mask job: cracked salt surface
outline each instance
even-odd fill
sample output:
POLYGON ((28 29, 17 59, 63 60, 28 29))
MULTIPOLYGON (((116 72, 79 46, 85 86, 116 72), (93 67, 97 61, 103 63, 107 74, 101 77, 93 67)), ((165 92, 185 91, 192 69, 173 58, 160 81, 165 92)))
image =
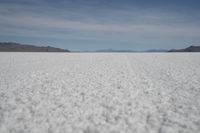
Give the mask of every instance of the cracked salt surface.
POLYGON ((196 133, 200 131, 200 54, 188 53, 145 53, 134 53, 132 54, 116 53, 37 53, 0 53, 0 133, 64 133, 68 132, 79 133, 121 133, 125 132, 129 133, 180 133, 196 133))

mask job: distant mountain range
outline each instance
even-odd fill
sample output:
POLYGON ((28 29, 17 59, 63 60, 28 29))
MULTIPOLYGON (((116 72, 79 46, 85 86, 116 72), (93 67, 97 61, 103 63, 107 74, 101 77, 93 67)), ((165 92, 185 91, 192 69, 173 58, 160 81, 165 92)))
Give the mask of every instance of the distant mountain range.
POLYGON ((129 50, 119 50, 107 49, 102 49, 104 50, 89 51, 82 51, 85 52, 109 52, 113 53, 111 52, 116 53, 130 53, 135 52, 133 53, 138 52, 166 52, 169 50, 158 49, 154 49, 143 51, 129 50))
POLYGON ((200 46, 190 46, 184 49, 173 49, 167 52, 200 52, 200 46))
POLYGON ((26 45, 17 43, 9 42, 0 42, 0 52, 70 52, 69 50, 65 49, 58 48, 47 46, 42 46, 26 45))
MULTIPOLYGON (((10 42, 0 42, 0 52, 70 52, 69 50, 65 49, 57 48, 49 46, 42 46, 26 45, 18 43, 10 42)), ((125 53, 138 52, 200 52, 200 46, 189 46, 189 47, 182 49, 174 49, 170 50, 160 49, 154 49, 143 51, 127 50, 119 50, 107 49, 92 51, 78 51, 81 52, 119 52, 125 53)))
POLYGON ((163 49, 152 49, 144 51, 145 52, 167 52, 169 50, 163 49))
POLYGON ((91 51, 94 52, 136 52, 138 51, 128 50, 119 50, 107 49, 103 49, 101 50, 91 51))
POLYGON ((189 47, 182 49, 174 49, 170 50, 162 49, 152 49, 144 51, 140 51, 128 50, 118 50, 108 49, 93 51, 85 51, 88 52, 200 52, 200 46, 189 46, 189 47))

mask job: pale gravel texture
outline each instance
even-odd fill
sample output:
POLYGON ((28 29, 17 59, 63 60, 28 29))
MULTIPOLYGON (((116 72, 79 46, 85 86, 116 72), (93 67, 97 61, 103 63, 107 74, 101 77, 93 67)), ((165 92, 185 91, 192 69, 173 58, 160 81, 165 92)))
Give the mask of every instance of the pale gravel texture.
POLYGON ((156 133, 196 133, 200 132, 200 54, 196 53, 162 53, 164 54, 140 53, 127 54, 121 53, 52 53, 0 53, 0 133, 74 133, 156 133))

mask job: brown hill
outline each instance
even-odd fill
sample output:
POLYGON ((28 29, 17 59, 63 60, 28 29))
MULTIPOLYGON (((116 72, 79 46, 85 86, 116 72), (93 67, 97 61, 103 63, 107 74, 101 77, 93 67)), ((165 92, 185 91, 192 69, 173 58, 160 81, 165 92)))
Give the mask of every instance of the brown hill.
POLYGON ((47 46, 42 46, 26 45, 17 43, 9 42, 0 42, 0 52, 70 52, 69 50, 65 49, 58 48, 47 46))

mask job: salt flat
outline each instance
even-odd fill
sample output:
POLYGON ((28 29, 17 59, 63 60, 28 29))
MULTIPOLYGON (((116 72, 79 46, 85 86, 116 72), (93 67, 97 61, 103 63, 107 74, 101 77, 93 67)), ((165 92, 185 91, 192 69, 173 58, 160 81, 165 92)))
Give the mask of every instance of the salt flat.
POLYGON ((200 53, 0 53, 0 133, 7 133, 81 133, 116 133, 120 132, 135 133, 196 133, 200 131, 200 53))

